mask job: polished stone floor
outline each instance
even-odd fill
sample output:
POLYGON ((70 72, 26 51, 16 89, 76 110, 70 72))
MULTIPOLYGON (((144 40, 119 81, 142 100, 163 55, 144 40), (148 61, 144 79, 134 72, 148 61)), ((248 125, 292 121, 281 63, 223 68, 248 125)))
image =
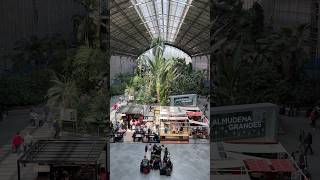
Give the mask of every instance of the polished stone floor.
POLYGON ((171 160, 173 164, 173 170, 171 176, 166 176, 160 175, 159 170, 152 170, 150 174, 145 175, 140 173, 140 163, 143 158, 145 154, 145 144, 139 143, 130 144, 122 143, 112 143, 110 148, 110 174, 111 180, 179 180, 209 180, 210 166, 210 161, 209 163, 210 155, 209 144, 165 144, 165 147, 167 147, 171 155, 171 160))

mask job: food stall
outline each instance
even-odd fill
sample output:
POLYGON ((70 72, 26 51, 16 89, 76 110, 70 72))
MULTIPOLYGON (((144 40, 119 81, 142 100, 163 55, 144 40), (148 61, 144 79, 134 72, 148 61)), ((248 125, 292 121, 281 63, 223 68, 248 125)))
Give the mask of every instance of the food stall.
POLYGON ((165 106, 161 106, 160 109, 160 118, 159 116, 160 122, 160 141, 183 141, 188 142, 189 140, 189 129, 188 116, 187 116, 185 111, 182 111, 179 107, 165 106))
POLYGON ((134 126, 138 126, 142 124, 143 124, 144 114, 144 107, 141 105, 127 105, 125 106, 121 106, 116 112, 116 118, 118 114, 122 114, 122 120, 126 127, 131 128, 130 121, 132 121, 132 123, 134 126))

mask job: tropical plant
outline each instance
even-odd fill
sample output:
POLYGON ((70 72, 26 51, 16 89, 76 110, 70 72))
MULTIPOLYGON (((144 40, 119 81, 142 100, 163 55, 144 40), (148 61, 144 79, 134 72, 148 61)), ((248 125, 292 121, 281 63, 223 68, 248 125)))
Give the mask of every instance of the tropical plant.
POLYGON ((85 45, 89 47, 94 47, 100 44, 98 43, 99 37, 99 10, 98 1, 96 0, 79 0, 80 4, 84 7, 85 11, 85 15, 75 15, 73 18, 74 25, 77 30, 77 38, 80 43, 80 44, 85 45))
POLYGON ((157 102, 158 103, 162 105, 167 103, 168 95, 169 95, 171 86, 173 81, 177 79, 179 76, 178 68, 176 67, 173 59, 166 59, 163 57, 163 53, 165 49, 165 45, 161 39, 158 38, 153 40, 151 47, 152 47, 152 57, 147 56, 143 56, 144 61, 142 62, 147 62, 143 65, 145 65, 146 73, 145 71, 144 78, 146 79, 147 83, 147 88, 146 92, 150 93, 152 91, 152 87, 155 90, 157 102))
POLYGON ((107 58, 106 53, 105 53, 99 49, 89 48, 85 47, 81 47, 77 49, 75 54, 72 59, 71 72, 71 77, 75 82, 81 93, 88 93, 91 91, 95 89, 95 88, 101 80, 105 77, 107 69, 107 62, 106 64, 107 58))
POLYGON ((56 107, 60 108, 60 118, 63 119, 65 112, 66 108, 76 108, 79 101, 79 95, 78 90, 74 81, 63 76, 57 77, 59 76, 55 74, 52 80, 50 81, 54 84, 53 85, 52 87, 48 89, 47 98, 48 98, 47 103, 49 106, 56 107))
POLYGON ((242 3, 238 0, 234 0, 224 1, 216 0, 213 2, 215 10, 213 18, 211 31, 213 35, 211 39, 212 55, 211 59, 217 63, 218 72, 215 78, 217 82, 212 94, 221 105, 228 104, 267 102, 282 103, 290 101, 294 101, 299 94, 297 88, 301 84, 303 72, 303 65, 308 58, 305 48, 305 38, 304 33, 308 26, 303 25, 293 28, 274 29, 269 26, 264 27, 263 12, 261 6, 256 3, 250 10, 243 10, 242 3))

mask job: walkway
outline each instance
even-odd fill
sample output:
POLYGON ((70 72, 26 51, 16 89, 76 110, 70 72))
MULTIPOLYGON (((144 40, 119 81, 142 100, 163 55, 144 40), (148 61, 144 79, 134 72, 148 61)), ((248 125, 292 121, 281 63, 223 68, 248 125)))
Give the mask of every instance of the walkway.
MULTIPOLYGON (((17 178, 17 161, 19 157, 16 153, 11 153, 11 145, 6 145, 2 148, 5 153, 1 162, 0 163, 0 179, 3 180, 16 180, 17 178)), ((35 140, 40 139, 47 139, 51 137, 51 129, 48 125, 44 125, 44 126, 35 130, 32 134, 35 140)), ((23 179, 24 180, 34 179, 33 173, 29 173, 33 171, 32 166, 27 166, 26 168, 22 168, 22 174, 26 173, 23 179), (28 175, 29 178, 27 178, 27 173, 28 175)), ((35 129, 31 127, 27 127, 26 129, 21 132, 21 134, 25 133, 26 132, 31 132, 35 129)))
POLYGON ((284 130, 284 134, 280 136, 280 141, 287 150, 290 153, 297 150, 298 149, 299 141, 299 131, 300 129, 304 129, 306 133, 308 132, 312 132, 313 138, 313 142, 312 146, 314 153, 314 155, 309 155, 308 158, 312 179, 316 180, 320 180, 320 173, 319 169, 320 163, 320 133, 319 122, 318 124, 318 128, 315 132, 314 130, 310 128, 309 121, 305 120, 307 119, 301 116, 299 117, 293 117, 281 116, 282 120, 281 122, 283 130, 284 130))

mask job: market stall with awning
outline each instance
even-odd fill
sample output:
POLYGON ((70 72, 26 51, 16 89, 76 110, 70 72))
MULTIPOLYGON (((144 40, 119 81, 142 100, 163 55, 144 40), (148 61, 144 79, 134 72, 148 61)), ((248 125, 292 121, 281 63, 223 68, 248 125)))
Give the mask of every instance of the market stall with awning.
POLYGON ((188 117, 185 111, 181 110, 180 107, 176 106, 161 106, 160 109, 160 117, 159 115, 160 123, 160 140, 163 141, 175 141, 188 142, 189 140, 189 128, 188 117))

